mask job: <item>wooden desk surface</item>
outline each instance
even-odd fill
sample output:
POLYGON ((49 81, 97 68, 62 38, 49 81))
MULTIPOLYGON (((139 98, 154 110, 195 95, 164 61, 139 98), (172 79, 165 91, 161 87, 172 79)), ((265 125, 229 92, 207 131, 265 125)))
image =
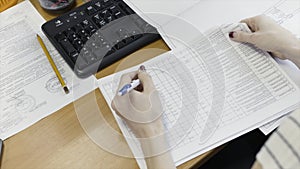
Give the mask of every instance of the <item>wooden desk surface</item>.
MULTIPOLYGON (((75 112, 73 102, 55 113, 41 120, 32 126, 12 137, 4 141, 4 149, 1 169, 10 169, 14 168, 27 169, 37 168, 38 169, 54 169, 61 168, 65 169, 69 168, 76 169, 91 169, 95 168, 116 169, 138 169, 135 159, 126 158, 114 155, 102 149, 93 142, 84 132, 80 125, 75 112)), ((83 103, 84 103, 90 95, 95 95, 98 103, 101 107, 102 112, 105 112, 104 116, 115 129, 119 130, 113 117, 102 95, 98 89, 88 95, 78 100, 83 103)), ((147 46, 144 49, 154 48, 159 49, 152 52, 143 53, 143 57, 138 57, 138 59, 131 60, 131 64, 136 64, 140 63, 144 60, 157 56, 159 54, 169 50, 165 43, 161 40, 158 41, 147 46)), ((194 165, 208 156, 212 155, 212 151, 211 151, 185 163, 177 168, 179 169, 190 168, 194 165)), ((31 1, 35 7, 46 20, 49 20, 58 15, 49 14, 42 10, 37 0, 31 0, 31 1)), ((112 73, 116 70, 117 66, 120 62, 117 62, 107 68, 97 75, 98 78, 112 73)), ((125 58, 130 60, 137 52, 125 58)), ((80 5, 83 1, 77 0, 77 5, 80 5)))

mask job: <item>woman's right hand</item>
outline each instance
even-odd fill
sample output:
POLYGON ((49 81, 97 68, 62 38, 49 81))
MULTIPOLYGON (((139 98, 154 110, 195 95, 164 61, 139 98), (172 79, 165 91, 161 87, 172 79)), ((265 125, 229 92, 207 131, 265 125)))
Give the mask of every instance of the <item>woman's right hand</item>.
POLYGON ((123 96, 116 95, 112 102, 112 107, 115 111, 126 123, 138 138, 147 138, 163 134, 164 132, 164 127, 162 121, 162 117, 163 109, 160 101, 159 94, 155 87, 151 77, 145 70, 144 66, 141 66, 139 70, 125 74, 121 77, 119 85, 119 91, 124 85, 129 84, 137 77, 142 83, 138 86, 139 90, 135 89, 131 91, 123 96))

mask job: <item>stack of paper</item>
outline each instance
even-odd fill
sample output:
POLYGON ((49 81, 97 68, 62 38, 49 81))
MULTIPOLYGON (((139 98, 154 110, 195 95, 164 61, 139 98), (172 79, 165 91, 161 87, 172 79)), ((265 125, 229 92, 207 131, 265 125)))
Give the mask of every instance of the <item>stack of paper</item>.
MULTIPOLYGON (((167 22, 158 20, 152 15, 144 15, 152 24, 156 24, 161 33, 167 33, 165 41, 172 47, 172 51, 143 63, 152 77, 160 93, 165 107, 163 117, 167 131, 171 131, 168 136, 174 161, 178 165, 203 153, 282 116, 297 108, 300 101, 300 91, 297 85, 290 78, 268 54, 250 45, 232 42, 228 37, 229 32, 235 30, 241 30, 249 31, 245 25, 232 24, 213 27, 213 25, 236 22, 244 18, 264 13, 272 13, 273 9, 282 7, 287 4, 291 6, 296 10, 286 12, 294 12, 294 16, 299 16, 298 9, 291 1, 280 1, 276 3, 270 0, 258 1, 239 1, 235 0, 223 2, 215 0, 210 1, 205 0, 199 2, 187 11, 177 13, 178 18, 173 18, 167 22), (182 128, 177 127, 179 121, 182 128), (204 36, 200 35, 206 29, 204 36), (196 96, 190 94, 196 92, 196 96), (189 96, 183 94, 187 92, 189 96), (196 109, 196 113, 191 113, 196 109), (190 108, 191 104, 195 107, 190 108), (234 9, 243 9, 238 11, 234 9)), ((99 80, 99 86, 109 106, 117 88, 119 77, 125 72, 137 70, 138 66, 104 78, 99 80)), ((146 168, 138 141, 133 141, 134 136, 119 117, 114 114, 121 129, 130 146, 141 168, 146 168)), ((272 129, 279 124, 273 123, 265 127, 266 131, 272 129)), ((281 8, 282 11, 292 8, 281 8)), ((287 21, 292 18, 285 18, 287 21)))

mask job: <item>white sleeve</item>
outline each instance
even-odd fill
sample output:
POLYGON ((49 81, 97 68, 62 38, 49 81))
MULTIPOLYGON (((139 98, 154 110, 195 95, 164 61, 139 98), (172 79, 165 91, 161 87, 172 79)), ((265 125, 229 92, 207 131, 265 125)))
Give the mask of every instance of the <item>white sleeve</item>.
POLYGON ((285 118, 279 127, 272 135, 267 141, 260 151, 257 155, 257 159, 261 164, 264 169, 294 169, 299 168, 300 164, 300 109, 298 109, 285 118))

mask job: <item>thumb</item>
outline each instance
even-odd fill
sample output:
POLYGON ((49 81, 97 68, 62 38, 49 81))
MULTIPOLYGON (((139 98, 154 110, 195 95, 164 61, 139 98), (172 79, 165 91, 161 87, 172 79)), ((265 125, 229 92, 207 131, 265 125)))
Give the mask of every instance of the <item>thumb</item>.
POLYGON ((255 44, 256 38, 255 40, 256 36, 256 33, 251 33, 240 31, 233 31, 235 32, 230 32, 229 35, 230 38, 235 41, 240 42, 245 42, 253 44, 255 44))

